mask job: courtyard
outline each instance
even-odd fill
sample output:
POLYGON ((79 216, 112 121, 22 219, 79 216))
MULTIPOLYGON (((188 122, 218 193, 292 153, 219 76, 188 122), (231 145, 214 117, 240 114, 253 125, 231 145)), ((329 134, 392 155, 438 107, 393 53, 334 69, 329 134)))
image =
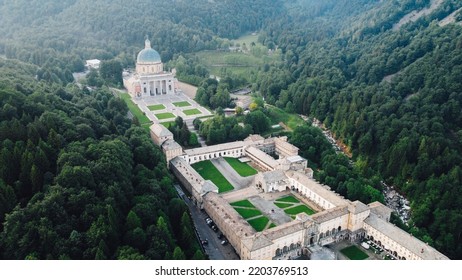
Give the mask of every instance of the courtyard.
POLYGON ((256 231, 261 231, 293 221, 299 213, 303 213, 310 215, 319 212, 305 203, 305 199, 289 191, 269 193, 259 193, 253 186, 254 175, 259 172, 248 164, 240 161, 238 158, 224 157, 203 161, 191 165, 205 180, 210 180, 217 186, 222 197, 227 200, 230 204, 256 231))
POLYGON ((259 232, 269 228, 277 226, 273 223, 258 209, 249 200, 245 199, 245 200, 238 201, 230 204, 255 230, 259 232))
POLYGON ((152 122, 155 123, 161 123, 174 121, 175 118, 179 116, 185 120, 192 120, 198 117, 204 117, 213 115, 209 110, 201 106, 181 91, 178 91, 174 94, 144 97, 141 99, 132 98, 131 101, 138 106, 144 116, 152 122))

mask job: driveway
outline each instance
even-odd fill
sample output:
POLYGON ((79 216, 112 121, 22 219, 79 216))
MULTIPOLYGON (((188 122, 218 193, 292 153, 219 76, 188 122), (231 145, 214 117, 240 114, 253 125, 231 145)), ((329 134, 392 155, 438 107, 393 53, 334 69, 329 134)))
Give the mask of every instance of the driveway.
POLYGON ((218 234, 215 232, 206 224, 205 219, 208 215, 203 211, 199 210, 192 202, 183 191, 179 185, 174 185, 180 197, 185 203, 188 207, 191 214, 192 220, 196 234, 199 240, 199 244, 203 240, 208 239, 208 245, 203 245, 203 249, 208 256, 210 260, 240 260, 233 247, 229 244, 223 246, 220 239, 217 238, 218 234))

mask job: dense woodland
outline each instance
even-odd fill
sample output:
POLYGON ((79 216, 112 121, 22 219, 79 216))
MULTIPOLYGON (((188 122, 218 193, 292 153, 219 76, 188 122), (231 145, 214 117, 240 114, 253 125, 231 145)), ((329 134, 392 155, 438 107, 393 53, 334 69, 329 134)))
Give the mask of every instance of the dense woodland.
MULTIPOLYGON (((412 224, 420 228, 418 235, 452 258, 462 258, 462 199, 460 195, 462 179, 462 68, 462 28, 454 23, 441 28, 436 22, 462 6, 460 1, 445 1, 435 12, 393 31, 393 26, 405 13, 428 4, 429 1, 314 1, 307 0, 293 4, 303 6, 313 13, 311 18, 300 8, 277 20, 265 29, 262 39, 269 38, 282 48, 285 58, 283 65, 274 65, 266 72, 261 72, 257 82, 258 88, 268 102, 282 108, 318 118, 350 147, 354 155, 355 167, 363 176, 372 177, 378 175, 387 182, 393 184, 412 201, 412 224)), ((333 177, 341 176, 342 171, 333 177)), ((324 173, 328 172, 322 164, 324 173)))
MULTIPOLYGON (((211 108, 233 106, 228 90, 250 82, 254 91, 268 103, 288 111, 318 118, 352 150, 352 160, 334 152, 317 129, 307 126, 297 128, 290 137, 315 169, 317 178, 348 198, 365 201, 382 200, 380 180, 396 186, 412 203, 411 232, 452 258, 462 259, 462 116, 462 27, 457 23, 441 27, 438 22, 462 6, 459 0, 447 0, 430 14, 401 26, 395 26, 407 13, 429 6, 431 0, 375 0, 181 1, 107 1, 70 0, 64 1, 0 1, 0 55, 33 64, 13 64, 2 61, 0 136, 1 143, 0 188, 2 230, 0 250, 5 258, 192 258, 198 247, 185 245, 190 235, 188 218, 181 203, 176 199, 159 152, 149 141, 145 133, 125 119, 126 106, 103 89, 88 92, 67 84, 73 80, 71 72, 83 70, 84 59, 95 58, 107 60, 106 71, 91 74, 87 81, 95 86, 121 84, 115 72, 132 63, 147 34, 164 60, 178 69, 182 79, 199 86, 197 101, 211 108), (230 75, 219 82, 207 78, 210 71, 186 54, 204 50, 222 49, 233 38, 254 31, 259 31, 259 43, 282 52, 282 60, 266 64, 252 78, 230 75), (181 226, 170 224, 171 220, 182 221, 181 226), (18 73, 26 82, 17 82, 18 73)), ((204 123, 194 122, 209 144, 241 139, 250 133, 268 131, 264 108, 260 106, 247 117, 225 118, 221 115, 204 123)), ((177 128, 177 136, 186 143, 186 133, 177 128)), ((454 17, 460 21, 461 12, 454 17)))
POLYGON ((128 109, 123 100, 115 97, 105 88, 89 92, 72 85, 62 86, 36 82, 32 75, 35 67, 14 61, 0 60, 1 65, 0 101, 0 257, 8 259, 165 259, 204 258, 197 243, 187 208, 177 196, 162 153, 152 142, 144 128, 134 126, 126 116, 128 109))
POLYGON ((167 61, 180 54, 207 49, 219 49, 225 38, 235 38, 246 32, 259 30, 267 20, 279 14, 282 7, 280 0, 273 1, 257 0, 252 1, 236 0, 217 1, 199 0, 142 0, 124 1, 102 0, 98 1, 86 0, 63 0, 58 3, 54 0, 24 0, 14 1, 0 0, 1 35, 0 42, 0 53, 4 53, 9 58, 14 58, 40 66, 39 78, 49 81, 66 83, 72 81, 70 73, 83 70, 85 60, 93 58, 104 60, 116 58, 125 66, 132 66, 140 49, 144 46, 145 36, 149 37, 154 48, 158 50, 163 60, 167 61))

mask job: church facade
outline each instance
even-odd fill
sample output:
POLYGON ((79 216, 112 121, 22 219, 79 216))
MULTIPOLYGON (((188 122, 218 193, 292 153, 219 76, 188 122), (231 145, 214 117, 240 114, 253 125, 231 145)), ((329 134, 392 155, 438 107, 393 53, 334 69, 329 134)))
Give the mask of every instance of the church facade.
POLYGON ((145 44, 145 48, 138 53, 137 57, 135 74, 124 76, 124 86, 133 98, 142 98, 152 96, 158 96, 170 94, 175 94, 175 81, 174 76, 171 72, 165 71, 159 53, 151 47, 150 40, 146 39, 145 44))

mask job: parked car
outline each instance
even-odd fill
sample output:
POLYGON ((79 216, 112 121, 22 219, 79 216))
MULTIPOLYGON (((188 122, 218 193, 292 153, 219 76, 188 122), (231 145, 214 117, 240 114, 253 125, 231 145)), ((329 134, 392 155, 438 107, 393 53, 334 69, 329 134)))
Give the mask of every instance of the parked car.
POLYGON ((221 241, 221 243, 223 246, 228 244, 229 243, 228 240, 224 239, 226 240, 221 241))
POLYGON ((204 245, 207 245, 208 244, 208 240, 206 239, 205 239, 200 242, 204 245))

